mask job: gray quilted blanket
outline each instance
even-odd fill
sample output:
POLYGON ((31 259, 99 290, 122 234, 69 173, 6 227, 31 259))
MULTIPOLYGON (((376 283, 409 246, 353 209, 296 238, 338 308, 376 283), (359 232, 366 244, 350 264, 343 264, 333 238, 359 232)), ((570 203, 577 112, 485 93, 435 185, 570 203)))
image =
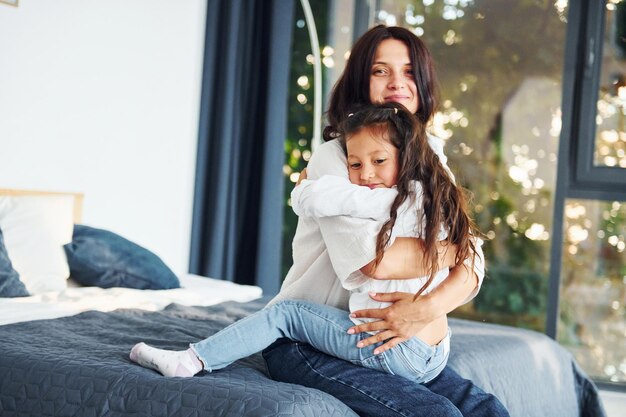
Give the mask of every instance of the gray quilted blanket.
POLYGON ((495 394, 509 410, 511 417, 606 417, 595 385, 578 366, 570 353, 550 338, 537 332, 505 326, 470 321, 450 319, 450 326, 452 330, 451 351, 449 365, 462 376, 471 380, 484 390, 495 394))
POLYGON ((153 371, 139 367, 128 360, 128 353, 135 342, 142 341, 165 348, 185 349, 188 343, 206 337, 236 320, 263 306, 262 300, 244 304, 231 303, 199 308, 171 305, 162 312, 147 312, 139 310, 119 310, 111 313, 89 312, 70 317, 0 326, 0 413, 2 417, 25 416, 42 417, 46 416, 169 417, 196 416, 255 417, 291 416, 314 417, 356 416, 351 410, 335 398, 320 391, 296 385, 275 382, 265 376, 264 362, 260 354, 242 360, 222 371, 191 378, 165 378, 153 371))
MULTIPOLYGON (((158 313, 138 310, 119 310, 111 313, 89 312, 70 317, 0 326, 0 417, 25 416, 138 416, 172 417, 185 416, 244 416, 253 417, 288 416, 356 416, 353 412, 335 398, 318 390, 272 381, 267 376, 263 360, 260 354, 241 360, 221 371, 192 378, 165 378, 153 371, 142 368, 128 361, 128 352, 135 342, 142 341, 164 348, 185 349, 189 342, 199 340, 262 307, 265 299, 242 304, 232 302, 210 307, 183 307, 175 304, 158 313)), ((512 417, 601 417, 605 415, 595 386, 577 366, 570 354, 549 338, 538 333, 502 326, 456 320, 450 320, 453 334, 450 366, 482 388, 497 395, 509 410, 512 417)))

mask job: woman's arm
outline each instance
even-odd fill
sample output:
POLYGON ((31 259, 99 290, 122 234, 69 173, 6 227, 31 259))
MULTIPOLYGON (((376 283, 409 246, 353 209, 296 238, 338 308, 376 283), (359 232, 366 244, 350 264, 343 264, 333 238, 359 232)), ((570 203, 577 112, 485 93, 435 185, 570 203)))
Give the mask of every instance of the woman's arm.
POLYGON ((349 329, 349 333, 356 333, 378 331, 378 333, 362 341, 362 347, 388 340, 377 348, 377 353, 383 352, 414 336, 431 322, 447 314, 465 302, 477 288, 479 282, 479 278, 473 270, 464 263, 451 269, 449 276, 437 287, 430 293, 415 298, 414 294, 397 292, 391 293, 370 294, 371 298, 378 301, 394 303, 388 308, 359 310, 351 313, 351 317, 374 318, 379 320, 358 325, 349 329))
POLYGON ((388 341, 376 350, 382 352, 414 336, 432 321, 445 315, 472 299, 478 293, 484 277, 484 255, 482 249, 482 240, 475 238, 476 256, 472 259, 467 259, 461 264, 451 268, 449 276, 431 292, 417 297, 413 294, 408 293, 370 294, 371 298, 378 301, 394 303, 387 308, 362 310, 353 312, 356 317, 374 318, 379 320, 355 326, 351 330, 356 333, 376 330, 380 333, 363 340, 363 346, 386 340, 388 341))

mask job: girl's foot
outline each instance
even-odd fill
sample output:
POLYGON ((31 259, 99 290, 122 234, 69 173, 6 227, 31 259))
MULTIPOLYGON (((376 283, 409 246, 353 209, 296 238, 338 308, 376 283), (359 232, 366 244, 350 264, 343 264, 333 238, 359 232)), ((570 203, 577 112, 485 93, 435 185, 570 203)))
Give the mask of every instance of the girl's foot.
POLYGON ((191 377, 200 372, 203 368, 202 363, 191 349, 183 351, 172 351, 154 348, 142 342, 135 345, 130 352, 130 360, 144 367, 155 370, 164 375, 170 377, 191 377))

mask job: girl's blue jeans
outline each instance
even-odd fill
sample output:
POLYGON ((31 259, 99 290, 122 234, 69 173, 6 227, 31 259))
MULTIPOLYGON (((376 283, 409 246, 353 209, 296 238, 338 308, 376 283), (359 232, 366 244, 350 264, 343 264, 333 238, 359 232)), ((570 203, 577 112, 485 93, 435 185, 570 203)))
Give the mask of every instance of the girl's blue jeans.
POLYGON ((361 366, 390 374, 401 376, 415 382, 424 383, 434 379, 444 368, 448 359, 450 347, 450 337, 449 333, 437 346, 431 346, 416 338, 412 338, 378 355, 372 353, 377 345, 371 345, 364 348, 356 347, 357 343, 371 335, 367 333, 348 334, 347 330, 354 325, 348 316, 348 312, 329 306, 296 300, 286 300, 267 307, 231 325, 202 341, 189 345, 203 362, 205 370, 210 371, 223 368, 234 361, 262 350, 280 338, 287 338, 306 343, 325 353, 361 366))

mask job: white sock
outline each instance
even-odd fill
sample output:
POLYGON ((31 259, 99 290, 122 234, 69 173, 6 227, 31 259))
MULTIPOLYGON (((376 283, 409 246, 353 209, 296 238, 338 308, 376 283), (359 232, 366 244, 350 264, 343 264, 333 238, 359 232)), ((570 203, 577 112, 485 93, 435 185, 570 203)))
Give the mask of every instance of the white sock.
POLYGON ((141 342, 135 345, 130 352, 130 360, 144 367, 155 370, 168 377, 191 377, 200 372, 203 368, 202 363, 191 349, 183 351, 174 351, 158 349, 141 342))

